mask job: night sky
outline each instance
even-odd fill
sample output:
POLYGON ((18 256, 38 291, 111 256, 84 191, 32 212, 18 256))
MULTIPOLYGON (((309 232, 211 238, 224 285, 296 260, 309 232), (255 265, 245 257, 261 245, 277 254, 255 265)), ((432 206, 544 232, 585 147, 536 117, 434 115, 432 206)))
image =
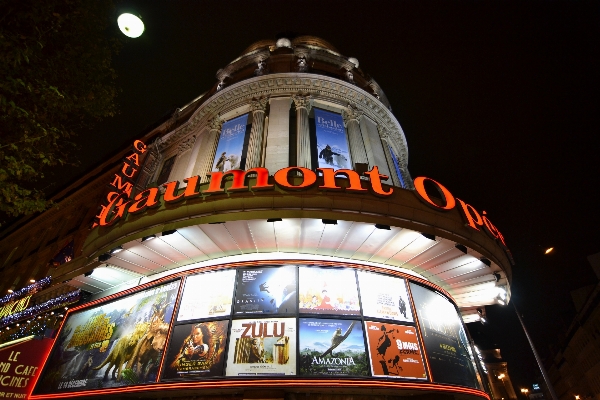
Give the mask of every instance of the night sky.
MULTIPOLYGON (((410 174, 434 178, 478 210, 485 210, 504 235, 517 263, 513 270, 512 301, 517 305, 542 357, 550 356, 549 346, 557 346, 576 312, 569 291, 598 282, 585 257, 600 252, 598 198, 600 103, 600 2, 531 1, 527 2, 499 1, 232 1, 122 1, 117 8, 141 15, 147 30, 139 39, 128 39, 114 63, 122 90, 119 116, 80 136, 82 166, 72 174, 56 173, 57 186, 101 162, 171 110, 184 105, 216 84, 215 72, 240 55, 251 43, 263 39, 274 39, 278 34, 319 36, 333 44, 343 55, 357 57, 363 70, 376 79, 387 96, 408 140, 410 174), (544 257, 543 249, 554 245, 555 253, 544 257)), ((516 389, 539 382, 536 364, 511 305, 487 307, 489 325, 471 324, 468 328, 482 348, 500 347, 516 389)))

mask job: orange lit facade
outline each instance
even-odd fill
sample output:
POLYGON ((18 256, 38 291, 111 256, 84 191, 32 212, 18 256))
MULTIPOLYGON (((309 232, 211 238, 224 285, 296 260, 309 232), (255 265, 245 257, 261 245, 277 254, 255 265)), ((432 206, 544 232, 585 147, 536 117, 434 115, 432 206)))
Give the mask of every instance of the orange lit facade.
POLYGON ((20 222, 5 232, 0 249, 3 293, 16 293, 0 300, 12 304, 29 295, 26 309, 2 321, 2 342, 30 334, 53 341, 31 383, 33 399, 133 397, 285 399, 407 396, 489 399, 487 382, 463 323, 478 320, 477 307, 508 301, 510 296, 511 262, 505 239, 488 213, 453 195, 450 187, 430 178, 409 176, 407 142, 380 86, 361 69, 356 59, 344 56, 322 38, 304 37, 257 42, 217 73, 216 85, 59 194, 54 201, 61 206, 20 222), (26 285, 49 276, 47 286, 29 290, 26 285))

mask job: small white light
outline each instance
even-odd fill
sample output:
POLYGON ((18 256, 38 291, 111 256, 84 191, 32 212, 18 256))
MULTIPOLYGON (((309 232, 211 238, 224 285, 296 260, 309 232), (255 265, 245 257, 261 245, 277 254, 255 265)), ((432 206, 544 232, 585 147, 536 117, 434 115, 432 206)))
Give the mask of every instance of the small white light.
POLYGON ((505 302, 503 300, 499 299, 496 301, 501 305, 505 305, 505 302))
POLYGON ((119 16, 117 20, 119 28, 123 34, 129 37, 134 38, 141 36, 144 31, 144 24, 140 18, 132 14, 124 13, 119 16))
POLYGON ((8 289, 8 293, 13 293, 13 290, 12 289, 8 289))

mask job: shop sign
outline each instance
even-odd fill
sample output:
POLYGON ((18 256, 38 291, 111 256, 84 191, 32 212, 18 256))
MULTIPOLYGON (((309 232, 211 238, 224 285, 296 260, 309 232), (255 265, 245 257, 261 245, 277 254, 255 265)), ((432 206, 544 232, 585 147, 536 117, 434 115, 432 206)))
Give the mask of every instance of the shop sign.
POLYGON ((14 314, 24 310, 27 308, 31 299, 32 295, 30 295, 17 300, 13 301, 6 304, 0 307, 0 319, 14 314))
MULTIPOLYGON (((132 152, 123 159, 123 164, 120 170, 109 183, 110 191, 105 198, 106 204, 101 204, 100 207, 101 210, 99 215, 95 216, 99 219, 101 215, 106 212, 108 208, 114 205, 120 206, 131 196, 134 184, 134 179, 137 175, 141 166, 140 159, 142 155, 147 150, 147 146, 140 140, 135 140, 132 147, 132 152)), ((93 228, 99 224, 95 221, 92 227, 93 228)))
POLYGON ((461 213, 465 221, 465 225, 478 231, 482 228, 487 234, 491 235, 494 239, 498 239, 506 249, 506 243, 504 237, 495 225, 488 219, 486 211, 479 213, 474 207, 460 199, 454 197, 448 189, 438 182, 430 178, 424 177, 419 177, 414 179, 414 186, 419 199, 429 206, 440 211, 448 211, 454 209, 458 201, 461 213), (431 198, 425 189, 425 182, 431 182, 442 198, 442 202, 436 202, 431 198))
POLYGON ((31 339, 14 345, 6 344, 0 350, 0 398, 25 399, 29 396, 40 371, 40 367, 51 346, 53 341, 50 339, 31 339))
MULTIPOLYGON (((209 185, 207 189, 202 191, 198 190, 198 184, 200 179, 198 175, 183 179, 187 184, 183 193, 179 193, 179 181, 164 183, 165 188, 162 198, 165 203, 174 203, 207 194, 225 193, 224 178, 229 175, 232 179, 232 185, 227 188, 227 192, 255 190, 270 190, 274 189, 274 184, 269 183, 269 170, 260 167, 247 170, 230 170, 226 172, 211 172, 209 185), (256 182, 250 187, 245 184, 247 176, 256 176, 256 182)), ((273 176, 273 180, 276 185, 287 190, 303 190, 313 186, 317 183, 317 175, 320 171, 323 181, 319 188, 323 190, 346 191, 360 193, 369 192, 368 188, 363 188, 359 174, 355 171, 347 169, 317 168, 317 172, 301 167, 289 167, 278 170, 273 176), (340 175, 347 177, 348 187, 343 187, 338 185, 335 178, 340 175), (290 175, 295 172, 299 173, 302 178, 301 182, 290 182, 290 175)), ((103 226, 110 226, 122 218, 128 213, 133 214, 144 213, 147 209, 161 206, 161 192, 159 188, 153 187, 145 190, 136 195, 134 199, 130 200, 131 191, 111 192, 108 205, 102 206, 102 210, 98 217, 98 225, 103 226)), ((374 166, 371 170, 363 173, 369 177, 370 188, 372 193, 379 196, 390 196, 393 192, 393 188, 383 189, 382 180, 388 180, 388 176, 380 174, 378 167, 374 166)))

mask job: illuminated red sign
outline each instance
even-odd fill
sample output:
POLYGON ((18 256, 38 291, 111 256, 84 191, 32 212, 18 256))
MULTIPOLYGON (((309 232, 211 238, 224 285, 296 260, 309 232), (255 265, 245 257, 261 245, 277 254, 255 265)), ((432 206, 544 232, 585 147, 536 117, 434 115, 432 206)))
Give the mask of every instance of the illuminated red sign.
POLYGON ((506 247, 505 239, 499 230, 491 222, 486 215, 486 211, 479 213, 474 207, 460 199, 454 197, 448 189, 438 182, 430 178, 424 177, 419 177, 414 179, 414 185, 419 198, 426 204, 437 210, 444 211, 448 211, 455 208, 457 200, 461 207, 460 210, 466 222, 466 225, 478 231, 480 227, 494 238, 499 240, 506 247), (442 198, 441 204, 433 200, 427 192, 425 186, 425 182, 430 182, 442 198))
POLYGON ((30 394, 41 370, 41 366, 50 349, 53 341, 50 339, 31 339, 12 345, 8 345, 0 350, 0 398, 26 399, 30 394))
MULTIPOLYGON (((121 170, 117 173, 109 184, 111 186, 111 190, 106 196, 106 200, 107 204, 100 204, 101 212, 95 217, 98 219, 111 207, 114 205, 121 206, 126 198, 130 198, 133 188, 133 180, 139 171, 141 165, 140 160, 141 155, 146 152, 147 147, 140 139, 133 142, 132 153, 124 158, 121 170)), ((95 221, 92 228, 99 224, 95 221)))
MULTIPOLYGON (((165 190, 162 199, 165 203, 174 203, 204 194, 225 193, 224 178, 228 176, 232 177, 231 186, 227 188, 228 192, 251 190, 246 184, 246 177, 253 176, 257 179, 251 187, 252 190, 266 190, 273 189, 274 184, 269 183, 269 170, 260 167, 247 170, 232 170, 225 172, 212 172, 208 188, 202 191, 198 190, 199 176, 195 176, 183 179, 188 184, 183 193, 178 193, 179 181, 164 183, 165 190)), ((363 188, 359 175, 356 171, 345 169, 336 170, 329 168, 318 168, 317 172, 301 167, 287 167, 276 172, 273 176, 274 183, 279 187, 289 190, 302 190, 314 186, 317 181, 319 171, 323 178, 323 182, 318 188, 324 190, 344 190, 354 192, 366 192, 370 189, 363 188), (342 187, 335 181, 335 177, 340 175, 346 177, 349 183, 348 187, 342 187), (291 172, 297 172, 302 179, 301 182, 291 182, 291 172)), ((102 210, 98 217, 98 226, 108 226, 114 224, 127 213, 134 214, 142 213, 148 209, 160 206, 161 202, 161 194, 159 188, 152 187, 145 190, 136 195, 133 200, 129 199, 131 191, 111 192, 108 205, 102 206, 102 210)), ((388 176, 380 174, 377 165, 365 173, 370 179, 370 188, 373 194, 380 196, 390 196, 393 192, 393 188, 383 189, 382 180, 387 180, 388 176)))

